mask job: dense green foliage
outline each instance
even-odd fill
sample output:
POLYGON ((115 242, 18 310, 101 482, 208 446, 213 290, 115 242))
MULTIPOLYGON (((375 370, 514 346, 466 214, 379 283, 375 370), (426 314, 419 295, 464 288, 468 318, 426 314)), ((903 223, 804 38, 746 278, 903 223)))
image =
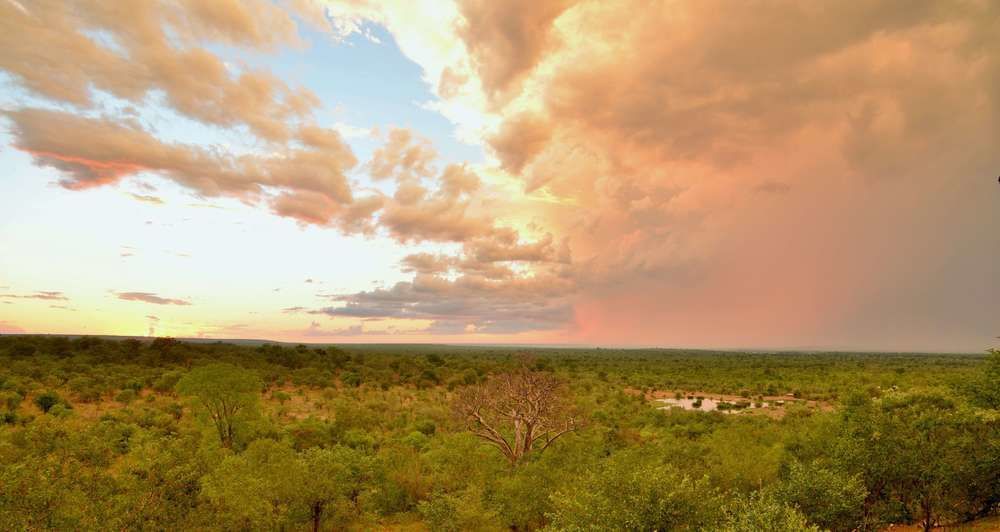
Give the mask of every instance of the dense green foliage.
POLYGON ((370 529, 431 530, 877 530, 891 523, 939 524, 964 522, 994 515, 1000 506, 1000 353, 969 355, 805 353, 728 353, 652 350, 532 349, 530 355, 510 348, 384 345, 322 347, 68 338, 0 336, 0 529, 7 530, 366 530, 370 529), (542 452, 532 452, 514 464, 473 433, 453 406, 462 391, 524 365, 555 378, 580 425, 542 452), (642 392, 653 390, 741 396, 790 396, 780 415, 662 410, 642 392))

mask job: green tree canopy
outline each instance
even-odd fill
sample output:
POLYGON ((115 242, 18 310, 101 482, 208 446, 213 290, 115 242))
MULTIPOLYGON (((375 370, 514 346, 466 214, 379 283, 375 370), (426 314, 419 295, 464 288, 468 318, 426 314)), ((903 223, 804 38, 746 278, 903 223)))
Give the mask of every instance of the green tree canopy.
POLYGON ((795 462, 788 467, 787 473, 774 489, 774 494, 778 500, 796 508, 806 516, 810 522, 834 532, 843 531, 847 532, 858 529, 863 519, 863 503, 868 493, 860 478, 816 463, 806 464, 795 462))
POLYGON ((224 447, 231 448, 236 438, 236 433, 241 422, 256 413, 263 384, 257 373, 224 363, 214 363, 195 368, 179 380, 176 386, 177 391, 182 395, 193 397, 206 412, 213 424, 224 447))
POLYGON ((725 532, 819 532, 820 529, 807 523, 806 517, 794 508, 781 502, 768 494, 760 492, 756 492, 747 496, 737 498, 724 508, 725 522, 718 530, 725 532))
POLYGON ((608 460, 604 465, 587 476, 580 485, 558 491, 552 495, 554 509, 549 529, 563 531, 592 531, 613 530, 634 531, 712 528, 720 516, 718 512, 720 505, 718 493, 709 484, 707 479, 692 479, 670 466, 637 458, 628 452, 608 460))

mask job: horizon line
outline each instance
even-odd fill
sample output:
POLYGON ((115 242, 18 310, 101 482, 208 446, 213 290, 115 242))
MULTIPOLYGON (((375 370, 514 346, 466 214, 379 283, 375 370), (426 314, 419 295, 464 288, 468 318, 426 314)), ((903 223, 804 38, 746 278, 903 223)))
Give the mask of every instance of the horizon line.
POLYGON ((805 346, 777 347, 756 347, 668 346, 648 344, 603 344, 488 342, 429 342, 379 341, 375 342, 353 341, 323 342, 274 340, 263 338, 232 338, 186 337, 130 335, 85 334, 34 333, 24 332, 0 332, 0 336, 51 337, 65 337, 69 338, 90 337, 109 339, 127 339, 150 340, 158 338, 172 338, 181 342, 201 343, 270 344, 320 346, 356 345, 363 346, 399 345, 404 346, 491 347, 555 349, 592 349, 690 351, 758 353, 834 353, 855 354, 859 353, 882 354, 932 354, 955 355, 982 355, 994 348, 987 347, 979 351, 950 351, 882 349, 843 347, 805 346))

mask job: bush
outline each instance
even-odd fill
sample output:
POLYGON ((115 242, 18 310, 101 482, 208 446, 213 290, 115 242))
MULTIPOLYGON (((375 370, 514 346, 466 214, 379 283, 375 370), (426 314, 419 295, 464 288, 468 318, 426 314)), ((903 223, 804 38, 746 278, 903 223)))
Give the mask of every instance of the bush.
POLYGON ((183 375, 179 372, 174 372, 172 371, 163 373, 157 380, 155 380, 152 386, 155 391, 161 393, 166 393, 171 392, 174 390, 177 383, 183 375))
POLYGON ((360 376, 356 373, 352 371, 344 371, 340 376, 341 382, 346 386, 352 387, 356 387, 361 384, 361 380, 360 376))
POLYGON ((33 355, 37 352, 37 348, 34 345, 25 343, 20 343, 12 346, 9 351, 12 356, 17 357, 29 357, 33 355))
POLYGON ((282 391, 276 391, 272 393, 272 399, 276 400, 283 405, 287 401, 291 399, 290 395, 282 391))
POLYGON ((64 403, 57 403, 51 407, 51 408, 48 412, 49 415, 56 417, 64 417, 70 415, 73 409, 68 405, 64 403))
POLYGON ((48 413, 54 406, 63 402, 63 400, 55 391, 46 391, 34 398, 34 402, 44 413, 48 413))
POLYGON ((417 431, 413 431, 401 439, 403 443, 421 451, 427 446, 429 439, 427 435, 417 431))
POLYGON ((23 400, 23 396, 19 393, 9 389, 8 391, 0 392, 0 401, 6 409, 6 410, 11 412, 16 411, 23 400))
POLYGON ((724 508, 724 525, 719 529, 725 532, 819 532, 818 528, 808 524, 804 515, 794 508, 783 503, 771 496, 757 491, 749 496, 739 497, 724 508))
POLYGON ((558 491, 551 496, 554 510, 550 517, 552 530, 664 530, 712 528, 717 518, 720 503, 717 492, 710 486, 707 479, 694 480, 670 466, 641 460, 624 451, 607 460, 603 467, 591 472, 580 484, 558 491))
POLYGON ((413 428, 417 431, 423 434, 428 436, 432 436, 436 431, 436 426, 434 422, 429 420, 421 420, 414 423, 413 428))
POLYGON ((835 532, 855 530, 862 524, 863 514, 863 504, 868 492, 860 478, 813 464, 806 465, 795 462, 789 467, 787 475, 776 487, 774 491, 777 499, 800 510, 812 523, 835 532))
POLYGON ((497 522, 495 512, 483 506, 482 496, 473 490, 458 494, 435 493, 429 500, 420 502, 417 509, 427 522, 431 530, 454 532, 469 530, 488 530, 501 528, 497 522))
POLYGON ((128 404, 135 400, 137 396, 136 392, 130 388, 126 388, 118 393, 115 397, 115 401, 124 404, 128 404))

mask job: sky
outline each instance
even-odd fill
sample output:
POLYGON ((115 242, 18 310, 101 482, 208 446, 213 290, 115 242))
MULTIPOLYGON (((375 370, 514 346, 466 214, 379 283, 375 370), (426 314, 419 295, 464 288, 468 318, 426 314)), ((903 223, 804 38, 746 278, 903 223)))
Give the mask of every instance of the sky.
POLYGON ((857 0, 846 2, 687 0, 143 0, 0 0, 0 332, 272 339, 295 342, 451 342, 715 348, 981 351, 1000 343, 1000 3, 989 0, 857 0))

